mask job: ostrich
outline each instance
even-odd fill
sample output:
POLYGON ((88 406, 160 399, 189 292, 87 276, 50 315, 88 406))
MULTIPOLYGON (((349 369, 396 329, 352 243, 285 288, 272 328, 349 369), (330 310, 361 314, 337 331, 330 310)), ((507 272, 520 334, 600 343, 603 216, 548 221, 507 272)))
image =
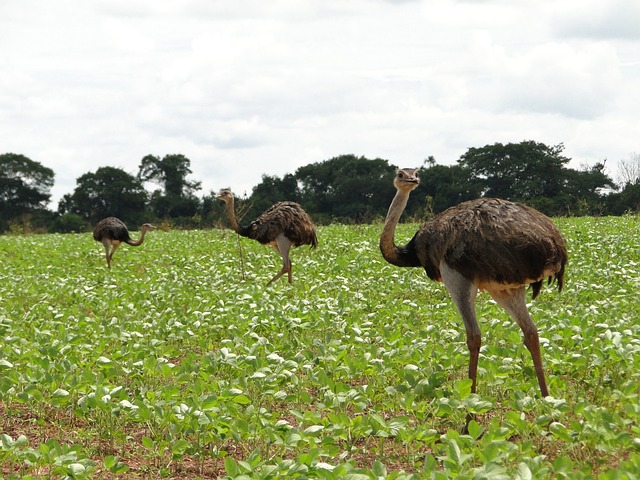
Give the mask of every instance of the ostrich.
POLYGON ((156 227, 148 223, 142 225, 139 239, 135 241, 131 239, 129 232, 125 224, 119 219, 115 217, 107 217, 99 222, 94 229, 93 234, 93 238, 97 241, 102 242, 105 248, 107 265, 110 268, 111 259, 116 249, 124 242, 132 246, 138 246, 142 244, 147 231, 156 229, 156 227))
POLYGON ((215 197, 225 202, 227 209, 232 229, 240 235, 256 240, 262 244, 273 246, 282 258, 283 264, 282 269, 266 284, 269 285, 287 272, 289 283, 292 283, 292 265, 288 255, 291 246, 309 245, 313 248, 317 248, 317 240, 315 228, 311 219, 299 204, 291 201, 278 202, 265 211, 246 227, 238 224, 235 214, 233 193, 227 189, 223 189, 215 197))
POLYGON ((406 205, 411 191, 420 184, 416 169, 398 169, 394 182, 397 192, 390 206, 380 238, 380 249, 385 261, 400 267, 423 267, 430 279, 444 283, 463 320, 466 331, 466 341, 470 354, 468 374, 472 382, 471 392, 476 393, 476 378, 481 339, 480 327, 476 318, 474 303, 478 290, 485 290, 516 322, 522 330, 525 344, 531 354, 542 397, 549 396, 543 369, 537 328, 529 314, 526 303, 526 285, 532 286, 532 299, 538 296, 545 278, 557 281, 558 291, 562 289, 567 252, 562 236, 549 218, 532 208, 505 200, 482 198, 461 203, 442 212, 422 225, 406 246, 397 246, 394 242, 395 228, 406 205))

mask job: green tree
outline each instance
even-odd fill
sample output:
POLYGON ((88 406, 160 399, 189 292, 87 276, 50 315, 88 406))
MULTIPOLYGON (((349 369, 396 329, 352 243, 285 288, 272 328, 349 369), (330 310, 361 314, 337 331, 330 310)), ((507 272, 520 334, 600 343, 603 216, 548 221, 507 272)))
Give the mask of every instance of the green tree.
POLYGON ((625 185, 621 191, 619 192, 608 195, 606 200, 607 206, 607 213, 614 215, 621 215, 627 213, 640 213, 640 183, 635 184, 630 183, 625 185))
POLYGON ((86 221, 79 215, 72 213, 66 213, 55 217, 51 223, 51 231, 59 233, 79 233, 85 231, 88 225, 86 221))
POLYGON ((321 162, 301 167, 294 174, 300 185, 301 200, 305 208, 313 217, 325 222, 334 220, 363 222, 386 213, 390 201, 393 197, 395 191, 392 185, 392 179, 396 168, 383 159, 369 159, 352 155, 344 155, 321 162))
POLYGON ((254 218, 276 202, 286 200, 300 202, 301 198, 300 190, 296 178, 293 174, 288 173, 281 178, 275 176, 263 175, 260 183, 253 188, 250 200, 251 206, 246 216, 249 218, 254 218))
POLYGON ((434 157, 429 157, 424 163, 420 170, 421 187, 426 191, 426 195, 432 200, 431 208, 434 213, 438 213, 452 206, 471 199, 478 198, 481 194, 480 188, 477 182, 471 182, 469 170, 459 165, 452 165, 448 166, 436 164, 434 157))
POLYGON ((165 194, 177 196, 189 195, 200 189, 201 182, 188 181, 186 177, 193 172, 190 169, 190 160, 182 154, 172 154, 164 156, 161 160, 158 156, 148 155, 143 158, 139 167, 138 178, 145 182, 149 181, 157 183, 163 186, 165 194))
POLYGON ((554 197, 561 193, 567 182, 567 170, 564 166, 571 160, 561 155, 564 149, 562 144, 550 147, 542 143, 531 141, 525 141, 518 143, 510 143, 505 145, 498 143, 478 148, 471 148, 459 158, 458 164, 469 171, 471 182, 475 183, 485 196, 503 198, 512 200, 523 201, 538 197, 554 197))
POLYGON ((182 154, 170 154, 162 158, 152 155, 148 155, 143 158, 139 167, 138 179, 144 182, 152 182, 160 185, 161 189, 153 192, 150 201, 151 207, 157 217, 164 218, 190 217, 197 214, 200 204, 195 192, 201 188, 201 182, 187 180, 187 176, 192 173, 190 166, 190 160, 182 154))
POLYGON ((77 185, 73 193, 64 195, 59 204, 58 210, 60 214, 76 214, 89 223, 93 224, 108 216, 117 216, 125 222, 133 225, 141 223, 145 220, 147 194, 141 182, 134 176, 118 168, 110 167, 102 167, 97 169, 95 173, 87 173, 79 177, 76 181, 77 185))
POLYGON ((607 212, 614 215, 621 215, 629 212, 640 213, 640 154, 636 153, 632 153, 628 158, 620 161, 618 165, 618 184, 620 191, 607 196, 607 212))
POLYGON ((50 190, 54 183, 54 174, 53 170, 20 154, 7 153, 0 155, 0 229, 6 230, 9 222, 20 218, 25 215, 44 210, 51 197, 50 190))
POLYGON ((568 180, 563 193, 564 197, 567 198, 566 205, 566 212, 572 215, 600 215, 606 213, 606 200, 604 192, 615 190, 618 188, 614 181, 605 173, 606 161, 596 163, 596 164, 590 167, 586 167, 581 170, 577 170, 569 169, 567 173, 568 180))
POLYGON ((498 143, 480 148, 471 148, 459 158, 458 165, 468 170, 470 182, 485 196, 496 197, 523 202, 535 207, 548 215, 585 214, 605 213, 604 191, 615 187, 615 183, 604 173, 604 161, 579 171, 565 167, 571 160, 561 154, 565 147, 561 144, 550 147, 544 144, 532 141, 524 141, 517 144, 510 143, 505 145, 498 143))

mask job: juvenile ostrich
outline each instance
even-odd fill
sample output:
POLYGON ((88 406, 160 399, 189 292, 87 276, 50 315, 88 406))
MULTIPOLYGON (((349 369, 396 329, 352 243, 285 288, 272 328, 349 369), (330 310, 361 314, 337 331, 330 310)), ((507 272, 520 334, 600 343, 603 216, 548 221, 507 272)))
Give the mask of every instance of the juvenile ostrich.
POLYGON ((420 184, 416 169, 398 169, 394 182, 397 192, 390 206, 380 238, 380 249, 386 261, 399 267, 423 267, 430 279, 444 283, 464 322, 470 358, 468 375, 472 382, 472 392, 476 393, 476 378, 481 339, 480 327, 476 318, 474 303, 478 290, 485 290, 518 324, 524 334, 524 343, 532 357, 541 393, 544 398, 549 394, 543 370, 537 328, 527 310, 525 288, 531 286, 533 299, 539 294, 545 278, 557 281, 558 291, 562 289, 567 252, 562 236, 550 219, 533 208, 500 199, 482 198, 465 202, 444 211, 422 225, 406 246, 397 246, 394 242, 395 228, 406 205, 411 191, 420 184))
POLYGON ((238 225, 235 214, 233 193, 227 189, 223 189, 215 197, 225 202, 227 209, 232 229, 240 235, 256 240, 262 244, 273 246, 282 258, 283 264, 282 269, 266 284, 269 285, 287 272, 289 283, 292 283, 292 266, 289 256, 291 246, 309 245, 313 248, 317 248, 317 238, 315 228, 311 219, 299 204, 289 201, 278 202, 264 212, 246 227, 238 225))
POLYGON ((99 222, 95 227, 93 233, 93 238, 97 241, 102 242, 105 248, 108 268, 110 268, 111 259, 116 249, 120 246, 122 242, 126 243, 132 246, 138 246, 142 244, 147 231, 156 229, 156 227, 148 223, 142 225, 139 239, 135 241, 131 239, 129 232, 125 224, 119 219, 115 217, 107 217, 99 222))

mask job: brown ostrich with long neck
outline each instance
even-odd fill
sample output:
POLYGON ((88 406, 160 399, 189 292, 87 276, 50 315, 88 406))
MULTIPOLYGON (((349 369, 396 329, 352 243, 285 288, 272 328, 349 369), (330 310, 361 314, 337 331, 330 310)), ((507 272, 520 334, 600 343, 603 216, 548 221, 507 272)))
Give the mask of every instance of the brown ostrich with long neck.
POLYGON ((271 245, 280 255, 283 262, 282 269, 266 284, 269 285, 287 272, 289 283, 292 283, 292 265, 289 255, 290 248, 308 244, 313 248, 317 248, 317 239, 315 227, 310 217, 298 203, 290 201, 284 201, 276 203, 264 212, 247 226, 241 226, 236 219, 233 193, 227 189, 223 189, 215 197, 225 202, 231 226, 234 231, 242 236, 257 240, 260 244, 271 245))
POLYGON ((478 291, 485 290, 516 322, 524 334, 524 343, 532 357, 541 393, 544 398, 549 395, 542 364, 537 327, 529 315, 526 303, 526 287, 531 286, 533 299, 539 295, 544 278, 557 281, 558 291, 562 289, 567 252, 562 236, 549 218, 532 208, 505 200, 484 198, 468 201, 443 211, 422 225, 406 246, 397 246, 394 241, 395 229, 411 192, 420 184, 416 169, 398 169, 394 182, 397 192, 390 206, 380 238, 380 250, 386 261, 399 267, 423 267, 430 279, 444 283, 464 322, 470 358, 468 375, 472 382, 472 392, 476 393, 476 379, 481 339, 481 331, 476 317, 474 303, 478 291))
POLYGON ((129 232, 125 224, 119 219, 115 217, 107 217, 99 222, 95 227, 93 233, 93 239, 103 243, 106 253, 106 259, 108 268, 110 268, 111 259, 115 251, 123 242, 135 247, 140 245, 144 242, 146 231, 156 229, 156 227, 148 223, 142 225, 139 239, 135 241, 130 237, 129 232))

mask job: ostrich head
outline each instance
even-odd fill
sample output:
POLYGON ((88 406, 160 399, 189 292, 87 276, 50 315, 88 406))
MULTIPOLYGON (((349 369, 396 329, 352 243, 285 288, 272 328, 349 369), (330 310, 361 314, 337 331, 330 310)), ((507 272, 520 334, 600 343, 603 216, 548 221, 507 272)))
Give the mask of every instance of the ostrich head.
POLYGON ((234 199, 233 194, 230 189, 223 189, 214 197, 217 199, 226 202, 224 203, 228 203, 234 199))
POLYGON ((397 170, 396 176, 393 183, 397 190, 408 193, 417 188, 420 182, 417 172, 419 170, 416 168, 402 168, 397 170))

